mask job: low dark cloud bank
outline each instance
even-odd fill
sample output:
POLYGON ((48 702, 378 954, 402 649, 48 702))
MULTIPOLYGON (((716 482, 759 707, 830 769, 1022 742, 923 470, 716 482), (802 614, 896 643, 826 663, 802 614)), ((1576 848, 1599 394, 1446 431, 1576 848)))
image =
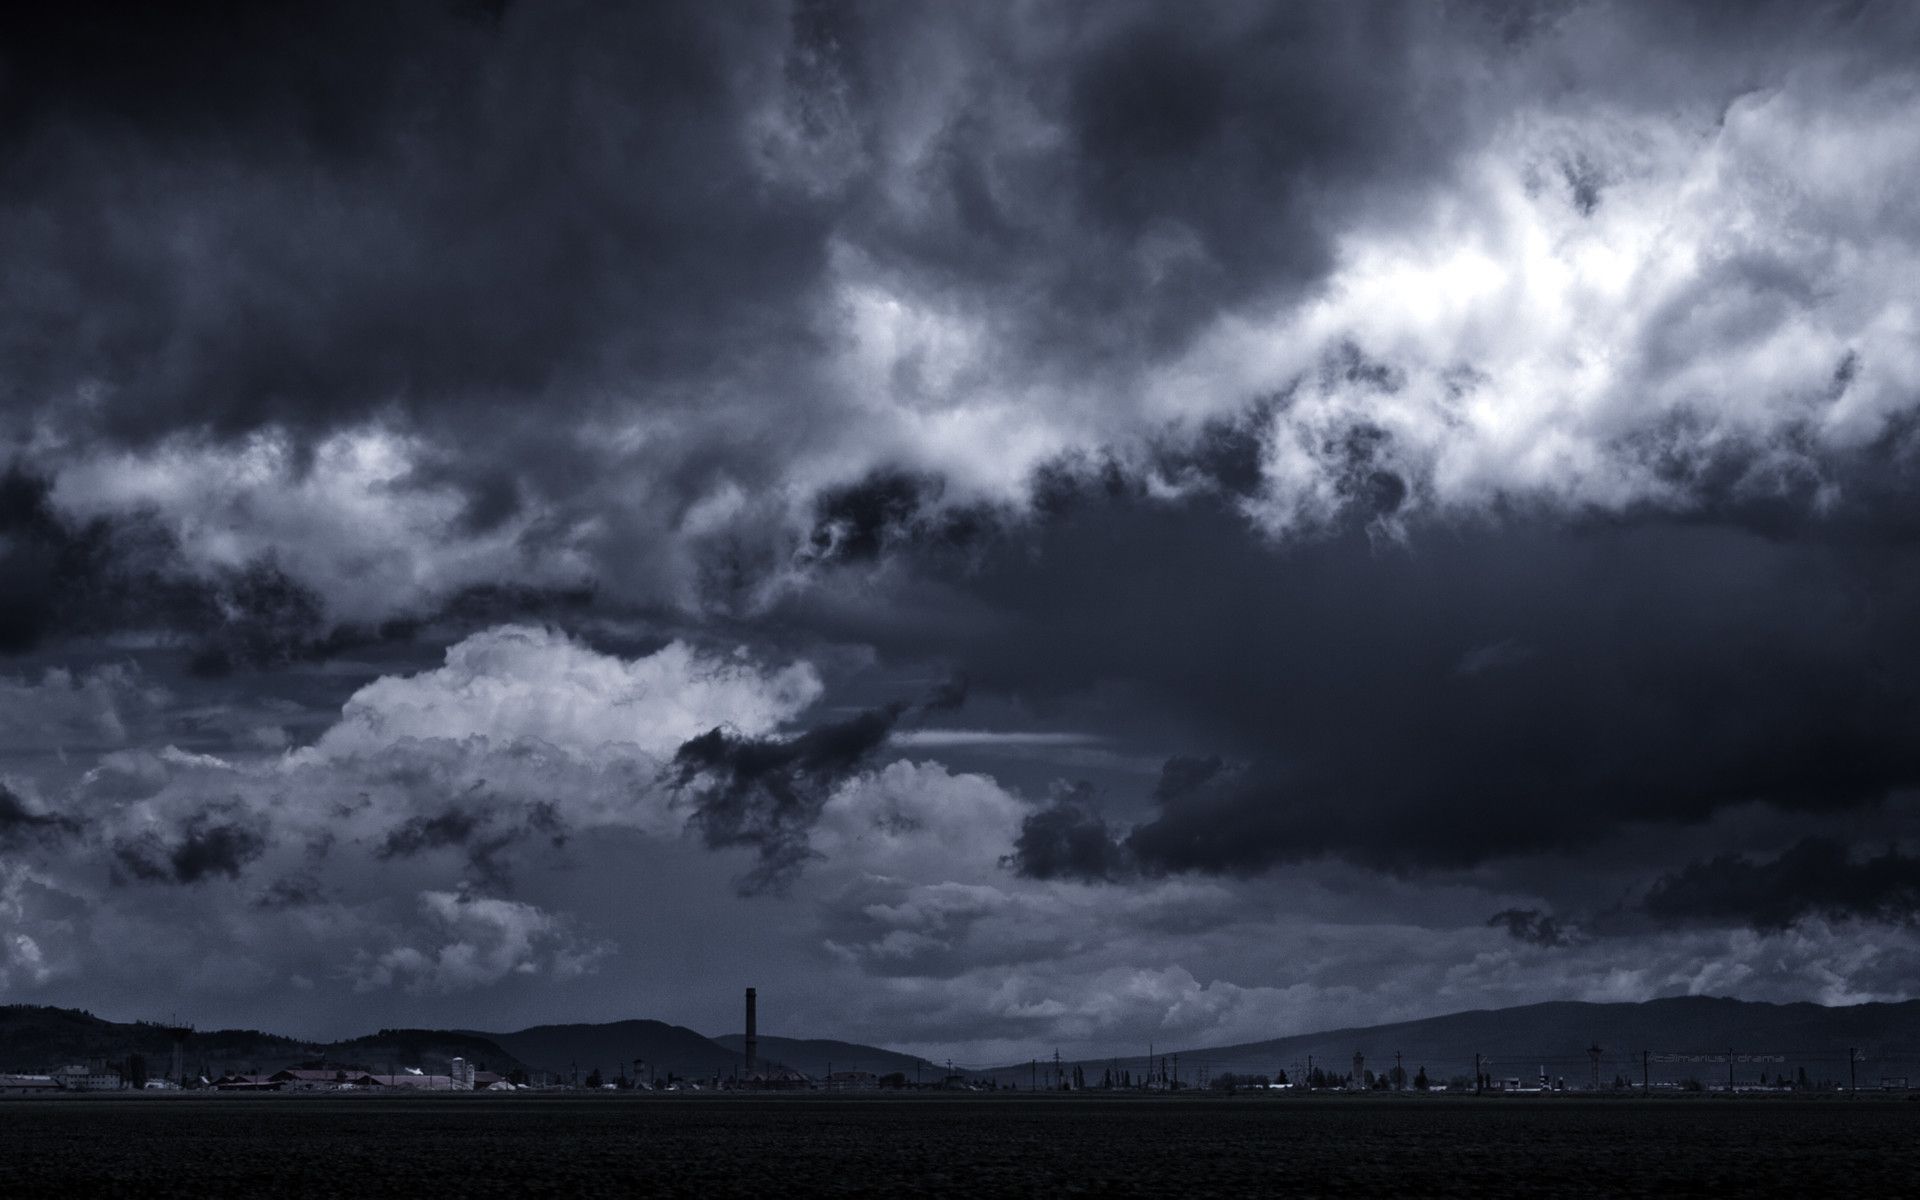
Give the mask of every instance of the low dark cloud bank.
POLYGON ((1487 923, 1489 927, 1502 928, 1516 940, 1544 947, 1557 948, 1576 943, 1579 939, 1578 933, 1551 914, 1535 909, 1516 909, 1503 910, 1489 918, 1487 923))
MULTIPOLYGON (((956 614, 985 608, 999 619, 918 631, 966 669, 974 687, 1044 700, 1060 713, 1103 711, 1117 737, 1164 736, 1197 752, 1167 761, 1146 819, 1111 838, 1144 870, 1249 873, 1329 854, 1388 869, 1464 867, 1506 855, 1587 847, 1631 822, 1692 823, 1750 801, 1813 813, 1861 808, 1920 782, 1920 638, 1910 617, 1920 603, 1920 556, 1905 531, 1912 486, 1853 511, 1781 526, 1767 509, 1576 519, 1518 511, 1416 525, 1404 542, 1379 540, 1360 511, 1346 528, 1281 548, 1266 544, 1212 495, 1173 506, 1143 497, 1119 475, 1096 473, 1072 489, 1053 479, 1052 515, 961 570, 928 557, 956 614), (1118 709, 1098 698, 1116 688, 1131 701, 1118 709)), ((1067 803, 1036 817, 1020 861, 1037 876, 1109 874, 1101 828, 1083 808, 1067 803)))
POLYGON ((1707 922, 1741 924, 1765 931, 1785 929, 1806 916, 1910 923, 1920 917, 1920 859, 1893 848, 1857 857, 1844 842, 1816 835, 1802 840, 1769 861, 1731 854, 1691 863, 1677 872, 1663 876, 1650 889, 1643 902, 1645 912, 1657 920, 1674 923, 1707 922))

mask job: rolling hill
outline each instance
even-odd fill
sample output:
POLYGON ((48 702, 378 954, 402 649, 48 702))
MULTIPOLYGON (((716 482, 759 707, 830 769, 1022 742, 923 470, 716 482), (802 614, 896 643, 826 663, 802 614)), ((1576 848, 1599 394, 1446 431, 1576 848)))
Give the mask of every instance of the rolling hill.
MULTIPOLYGON (((1633 1082, 1696 1079, 1724 1084, 1731 1050, 1737 1082, 1806 1070, 1811 1080, 1847 1081, 1849 1050, 1858 1055, 1857 1076, 1862 1086, 1877 1086, 1882 1077, 1920 1077, 1920 1001, 1831 1007, 1808 1003, 1777 1004, 1710 997, 1675 997, 1636 1003, 1551 1002, 1496 1010, 1474 1010, 1397 1023, 1338 1029, 1233 1045, 1179 1048, 1165 1045, 1156 1048, 1170 1071, 1177 1056, 1183 1081, 1195 1081, 1198 1072, 1299 1076, 1308 1064, 1348 1074, 1356 1053, 1363 1055, 1363 1071, 1391 1070, 1397 1052, 1409 1078, 1422 1066, 1435 1081, 1473 1074, 1478 1053, 1482 1070, 1497 1077, 1536 1081, 1541 1072, 1579 1084, 1591 1082, 1594 1065, 1587 1048, 1598 1047, 1602 1082, 1621 1076, 1633 1082)), ((1145 1045, 1138 1054, 1078 1063, 1093 1082, 1111 1067, 1140 1074, 1146 1067, 1145 1045)), ((1026 1086, 1034 1073, 1030 1064, 1016 1064, 990 1072, 997 1079, 1026 1086)))
MULTIPOLYGON (((1736 1081, 1805 1073, 1808 1080, 1878 1086, 1882 1078, 1920 1080, 1920 1000, 1830 1007, 1809 1003, 1774 1004, 1713 997, 1678 997, 1638 1003, 1553 1002, 1495 1010, 1475 1010, 1382 1025, 1345 1028, 1224 1046, 1154 1048, 1188 1082, 1225 1073, 1299 1076, 1308 1064, 1346 1074, 1360 1053, 1364 1071, 1388 1071, 1398 1054, 1408 1077, 1423 1067, 1435 1082, 1473 1074, 1476 1054, 1489 1075, 1533 1081, 1542 1073, 1577 1084, 1591 1081, 1595 1064, 1588 1047, 1598 1047, 1600 1079, 1725 1082, 1731 1050, 1736 1081)), ((508 1033, 392 1029, 335 1043, 310 1043, 253 1030, 201 1030, 189 1039, 186 1060, 192 1072, 263 1071, 307 1063, 389 1072, 409 1067, 440 1073, 456 1054, 503 1074, 522 1067, 566 1077, 598 1068, 609 1079, 643 1059, 654 1076, 708 1077, 733 1074, 742 1066, 742 1036, 707 1037, 691 1029, 650 1019, 607 1023, 543 1025, 508 1033)), ((171 1037, 161 1024, 112 1022, 78 1010, 12 1004, 0 1007, 0 1071, 38 1071, 89 1059, 117 1061, 142 1053, 157 1076, 171 1059, 171 1037)), ((942 1069, 909 1054, 844 1041, 762 1036, 761 1059, 819 1077, 830 1068, 937 1078, 942 1069)), ((1075 1062, 1094 1084, 1109 1069, 1145 1074, 1145 1044, 1136 1054, 1075 1062)), ((1026 1087, 1047 1069, 1017 1063, 967 1074, 1026 1087)))
MULTIPOLYGON (((392 1074, 410 1066, 431 1073, 444 1073, 451 1058, 461 1056, 504 1074, 524 1064, 484 1036, 436 1030, 387 1030, 335 1043, 305 1042, 252 1029, 194 1030, 185 1043, 185 1062, 190 1075, 216 1076, 229 1071, 269 1073, 291 1065, 316 1064, 392 1074)), ((164 1025, 146 1022, 113 1022, 84 1011, 31 1005, 0 1005, 0 1070, 34 1072, 92 1060, 123 1062, 134 1053, 146 1058, 150 1075, 166 1075, 171 1060, 172 1036, 164 1025)))
POLYGON ((472 1035, 491 1040, 531 1067, 569 1077, 576 1066, 582 1078, 597 1067, 608 1080, 624 1071, 631 1073, 635 1059, 644 1060, 649 1072, 662 1079, 672 1074, 696 1079, 733 1073, 741 1064, 741 1056, 688 1028, 653 1020, 636 1019, 609 1023, 544 1025, 507 1033, 481 1033, 472 1035))
MULTIPOLYGON (((785 1066, 811 1076, 821 1077, 832 1071, 868 1071, 881 1075, 898 1072, 912 1079, 918 1073, 926 1082, 938 1081, 945 1073, 945 1068, 913 1055, 855 1043, 826 1039, 799 1039, 759 1036, 759 1053, 763 1060, 785 1066)), ((738 1056, 744 1053, 744 1034, 729 1034, 712 1039, 738 1056)))

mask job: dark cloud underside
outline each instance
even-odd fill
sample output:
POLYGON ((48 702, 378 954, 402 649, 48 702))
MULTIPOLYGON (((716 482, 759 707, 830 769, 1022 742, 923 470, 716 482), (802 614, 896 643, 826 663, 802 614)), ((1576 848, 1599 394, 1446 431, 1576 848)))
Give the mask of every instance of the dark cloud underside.
MULTIPOLYGON (((1405 543, 1380 541, 1359 528, 1283 548, 1266 544, 1210 499, 1173 507, 1102 489, 947 580, 955 613, 982 605, 1000 620, 914 631, 964 664, 976 687, 1031 697, 1072 712, 1105 686, 1134 696, 1120 720, 1134 736, 1156 729, 1202 757, 1168 763, 1149 815, 1124 840, 1147 869, 1247 872, 1331 853, 1380 866, 1460 866, 1523 851, 1575 848, 1630 822, 1694 822, 1752 800, 1817 812, 1868 805, 1920 780, 1920 646, 1910 617, 1920 602, 1920 563, 1895 510, 1881 527, 1837 521, 1782 530, 1743 517, 1567 521, 1520 512, 1416 529, 1405 543)), ((1048 874, 1086 822, 1063 808, 1032 829, 1035 873, 1048 874)))

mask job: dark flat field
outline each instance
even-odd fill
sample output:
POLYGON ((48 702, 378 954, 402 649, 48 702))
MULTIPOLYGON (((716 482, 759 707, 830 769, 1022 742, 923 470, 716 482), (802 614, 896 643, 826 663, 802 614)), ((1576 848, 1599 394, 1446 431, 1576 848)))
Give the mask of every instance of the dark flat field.
POLYGON ((317 1194, 647 1194, 700 1196, 758 1194, 1165 1194, 1688 1195, 1904 1194, 1920 1180, 1920 1104, 1885 1100, 1553 1100, 978 1097, 839 1098, 146 1096, 0 1100, 0 1193, 7 1196, 317 1194))

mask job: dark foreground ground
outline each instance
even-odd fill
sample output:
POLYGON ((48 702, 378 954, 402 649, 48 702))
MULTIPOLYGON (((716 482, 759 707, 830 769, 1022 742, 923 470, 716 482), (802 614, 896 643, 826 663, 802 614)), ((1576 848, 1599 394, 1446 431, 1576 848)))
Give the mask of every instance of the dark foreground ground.
POLYGON ((1920 1104, 1883 1100, 1610 1100, 1154 1098, 596 1098, 471 1096, 430 1097, 198 1096, 0 1100, 0 1196, 309 1194, 518 1195, 1070 1194, 1677 1195, 1913 1194, 1920 1185, 1920 1104))

